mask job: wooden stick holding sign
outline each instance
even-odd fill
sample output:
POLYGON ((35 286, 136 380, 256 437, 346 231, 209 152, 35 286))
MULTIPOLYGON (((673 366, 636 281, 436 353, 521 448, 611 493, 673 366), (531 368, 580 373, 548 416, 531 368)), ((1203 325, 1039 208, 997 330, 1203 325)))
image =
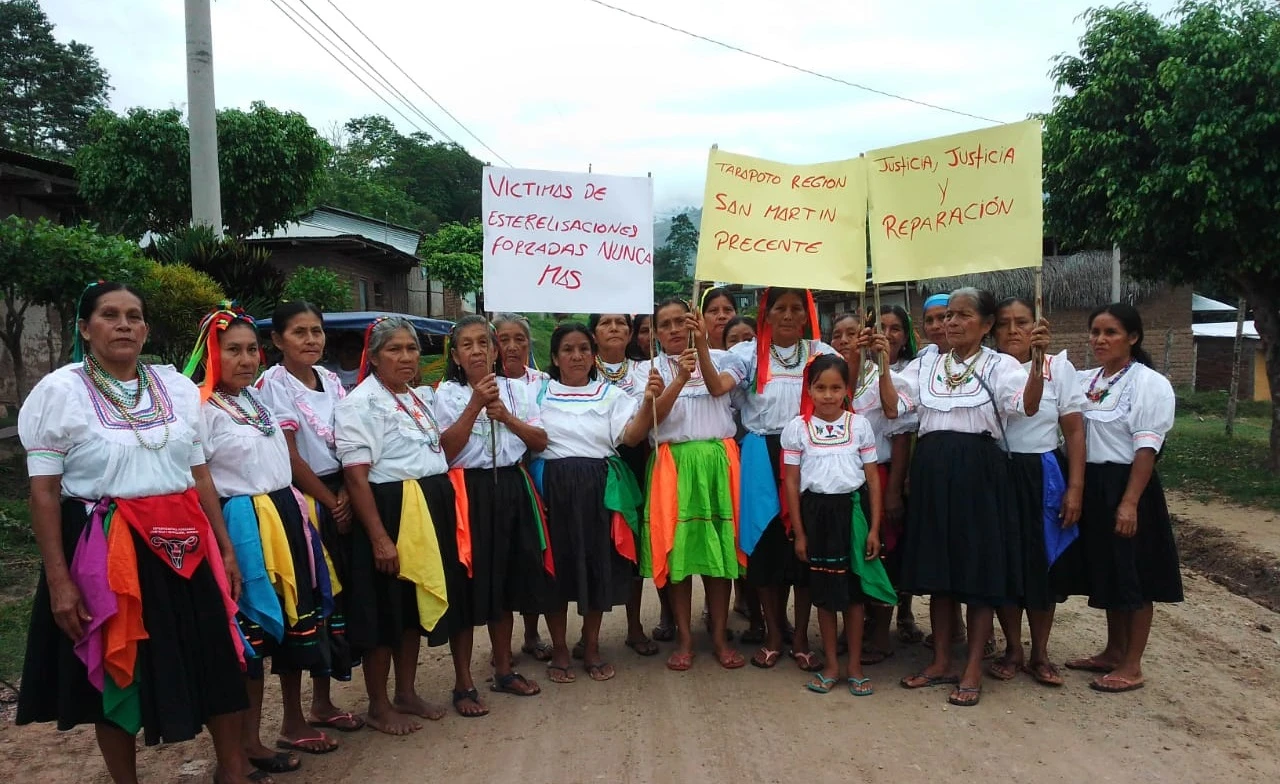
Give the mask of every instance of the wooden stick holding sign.
MULTIPOLYGON (((489 420, 490 438, 490 446, 492 458, 492 475, 495 488, 498 484, 498 466, 497 433, 498 423, 486 412, 486 416, 489 420)), ((486 353, 486 365, 492 371, 500 360, 496 342, 496 335, 492 327, 493 311, 486 314, 489 323, 490 335, 489 348, 486 353)), ((501 403, 501 387, 499 383, 498 388, 498 402, 501 403)))
MULTIPOLYGON (((873 319, 873 327, 876 334, 881 333, 881 323, 880 319, 881 307, 881 297, 880 284, 873 284, 873 300, 874 304, 873 319)), ((888 355, 882 352, 877 355, 877 363, 878 369, 881 374, 885 372, 888 362, 888 355)))
MULTIPOLYGON (((1043 298, 1042 291, 1042 268, 1038 267, 1034 271, 1034 326, 1041 324, 1043 308, 1042 303, 1043 298)), ((1032 372, 1043 374, 1044 366, 1044 352, 1040 349, 1032 349, 1032 372)))

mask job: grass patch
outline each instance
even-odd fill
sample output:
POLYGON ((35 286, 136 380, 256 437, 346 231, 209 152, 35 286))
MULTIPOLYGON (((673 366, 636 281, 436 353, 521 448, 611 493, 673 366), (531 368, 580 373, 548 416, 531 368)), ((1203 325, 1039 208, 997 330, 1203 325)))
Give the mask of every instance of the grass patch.
POLYGON ((27 635, 31 611, 31 603, 29 599, 0 602, 0 678, 13 684, 20 677, 25 653, 27 635))
POLYGON ((12 682, 20 675, 25 648, 31 608, 31 596, 39 573, 40 563, 39 553, 30 526, 29 514, 26 501, 0 499, 0 678, 12 682))
POLYGON ((1280 480, 1267 470, 1269 425, 1269 416, 1240 416, 1236 418, 1234 439, 1227 439, 1224 432, 1225 422, 1222 417, 1197 415, 1184 409, 1169 436, 1158 468, 1165 487, 1188 494, 1202 501, 1224 499, 1238 504, 1255 506, 1280 511, 1280 480))
MULTIPOLYGON (((1175 390, 1178 415, 1196 415, 1204 417, 1225 417, 1229 396, 1226 390, 1204 391, 1192 391, 1184 386, 1175 390)), ((1237 422, 1240 418, 1253 419, 1261 419, 1265 423, 1270 415, 1270 403, 1266 401, 1237 400, 1237 422)))

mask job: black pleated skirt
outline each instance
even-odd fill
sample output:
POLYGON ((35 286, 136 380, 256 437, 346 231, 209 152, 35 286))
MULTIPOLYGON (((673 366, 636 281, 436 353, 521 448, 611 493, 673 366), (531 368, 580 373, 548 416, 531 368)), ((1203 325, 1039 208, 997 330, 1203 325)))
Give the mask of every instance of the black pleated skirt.
MULTIPOLYGON (((372 543, 362 525, 353 524, 351 539, 352 545, 348 581, 345 585, 348 639, 355 652, 369 651, 375 648, 400 646, 406 632, 412 630, 426 636, 432 645, 448 640, 454 589, 459 577, 454 569, 452 582, 450 569, 457 566, 454 491, 447 475, 441 474, 417 480, 426 500, 440 546, 451 607, 432 630, 422 629, 419 622, 416 589, 414 583, 377 571, 372 543)), ((370 483, 376 506, 386 532, 393 542, 398 540, 403 489, 403 482, 370 483)))
POLYGON ((636 565, 618 553, 612 538, 612 512, 604 506, 608 467, 606 460, 587 458, 564 458, 545 461, 543 478, 544 499, 547 507, 547 521, 555 563, 554 596, 560 602, 574 602, 582 616, 591 611, 607 611, 626 602, 636 565))
MULTIPOLYGON (((193 739, 211 717, 245 710, 249 706, 243 676, 235 649, 222 596, 208 559, 199 566, 188 581, 160 560, 135 531, 133 535, 143 607, 143 622, 150 638, 138 642, 137 674, 144 739, 147 745, 193 739)), ((74 651, 72 641, 56 626, 50 604, 50 591, 43 572, 37 584, 15 723, 56 722, 59 730, 68 730, 78 725, 103 722, 103 695, 89 682, 86 668, 74 651)), ((71 565, 76 547, 90 518, 82 501, 68 500, 62 504, 62 539, 65 561, 71 565)))
POLYGON ((982 606, 997 607, 1020 601, 1023 593, 1022 536, 1011 495, 1009 458, 989 436, 945 431, 920 437, 910 473, 911 491, 902 562, 901 591, 918 595, 939 595, 982 606))
POLYGON ((846 612, 851 604, 860 603, 867 600, 861 589, 861 580, 851 569, 852 527, 854 494, 831 495, 805 491, 802 495, 800 501, 807 545, 808 565, 808 581, 812 604, 820 609, 836 612, 846 612))
MULTIPOLYGON (((795 557, 793 536, 789 535, 782 517, 778 516, 773 519, 762 534, 754 550, 749 557, 746 578, 755 587, 768 587, 807 586, 809 571, 806 565, 795 557)), ((780 435, 764 435, 775 484, 780 486, 781 456, 780 435)))
MULTIPOLYGON (((1029 610, 1050 610, 1058 602, 1064 601, 1070 593, 1069 578, 1064 569, 1072 560, 1070 553, 1079 543, 1074 543, 1053 565, 1049 565, 1045 539, 1044 518, 1045 475, 1042 454, 1015 453, 1010 456, 1011 493, 1021 538, 1023 585, 1022 607, 1029 610)), ((1061 457, 1052 452, 1061 472, 1063 467, 1061 457)))
POLYGON ((1126 539, 1115 534, 1115 512, 1126 489, 1131 469, 1130 464, 1090 463, 1086 466, 1084 494, 1079 545, 1082 551, 1083 575, 1091 607, 1107 610, 1134 611, 1151 602, 1168 603, 1182 602, 1184 597, 1176 544, 1163 490, 1158 474, 1154 471, 1138 503, 1136 536, 1126 539))
MULTIPOLYGON (((340 681, 351 681, 353 668, 359 665, 361 659, 354 652, 347 636, 346 603, 347 597, 344 590, 334 597, 334 609, 326 623, 327 639, 329 650, 329 676, 340 681)), ((351 548, 351 533, 339 533, 336 520, 325 506, 316 503, 316 522, 320 532, 321 540, 332 564, 334 575, 341 584, 345 586, 350 572, 351 548)), ((343 489, 343 473, 339 471, 319 478, 331 492, 337 493, 343 489)), ((352 528, 360 524, 353 519, 352 528)))

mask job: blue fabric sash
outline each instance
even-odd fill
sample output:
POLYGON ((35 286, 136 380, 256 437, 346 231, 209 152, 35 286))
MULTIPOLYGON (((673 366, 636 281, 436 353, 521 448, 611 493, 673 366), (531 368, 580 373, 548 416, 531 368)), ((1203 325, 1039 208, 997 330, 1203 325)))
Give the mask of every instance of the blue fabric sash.
POLYGON ((782 513, 778 489, 778 480, 774 475, 765 437, 759 434, 749 432, 743 437, 740 453, 741 471, 740 494, 740 547, 747 555, 751 555, 768 525, 782 513))
POLYGON ((1061 506, 1066 490, 1066 482, 1056 455, 1052 452, 1042 453, 1043 485, 1043 523, 1047 559, 1050 567, 1079 536, 1079 525, 1073 525, 1067 528, 1062 528, 1060 516, 1061 506))
MULTIPOLYGON (((234 496, 223 504, 223 513, 229 536, 241 571, 242 587, 238 608, 244 616, 261 627, 265 633, 278 641, 282 640, 285 627, 282 608, 266 570, 259 532, 258 520, 251 496, 234 496)), ((246 645, 246 655, 250 654, 252 647, 246 645)))

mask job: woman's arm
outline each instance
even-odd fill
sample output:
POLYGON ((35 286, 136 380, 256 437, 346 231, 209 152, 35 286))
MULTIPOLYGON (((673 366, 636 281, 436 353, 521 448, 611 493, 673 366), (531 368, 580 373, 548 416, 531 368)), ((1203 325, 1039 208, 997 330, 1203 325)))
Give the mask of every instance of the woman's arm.
POLYGON ((1081 514, 1086 456, 1086 447, 1083 415, 1079 413, 1070 413, 1060 417, 1059 422, 1065 441, 1068 467, 1066 492, 1063 498, 1060 516, 1063 527, 1069 527, 1077 523, 1081 514))
POLYGON ((731 374, 719 372, 712 359, 703 321, 700 312, 694 311, 688 315, 686 320, 694 336, 694 346, 697 357, 697 363, 709 392, 715 397, 719 397, 732 391, 737 384, 736 380, 731 374))
POLYGON ((93 620, 84 606, 80 592, 72 580, 64 553, 61 529, 61 475, 31 476, 29 506, 33 531, 42 557, 46 581, 50 592, 50 605, 57 625, 72 641, 78 641, 83 635, 83 625, 93 620))
POLYGON ((288 446, 293 484, 326 508, 333 514, 341 532, 345 533, 350 523, 349 509, 336 494, 329 490, 325 484, 314 472, 308 463, 302 458, 298 449, 296 432, 292 430, 283 430, 288 446))
POLYGON ((494 421, 504 425, 523 442, 530 451, 541 452, 546 449, 549 441, 546 431, 542 428, 528 423, 511 414, 499 401, 490 405, 490 418, 494 421))
POLYGON ((783 464, 783 484, 785 497, 794 535, 794 547, 797 558, 803 562, 807 562, 807 539, 801 514, 800 497, 800 465, 783 464))
POLYGON ((1116 511, 1115 534, 1125 538, 1131 538, 1137 533, 1137 509, 1140 498, 1149 482, 1154 470, 1156 451, 1151 448, 1141 448, 1136 450, 1125 492, 1116 511))
POLYGON ((191 468, 201 506, 210 523, 221 554, 232 600, 238 601, 241 589, 241 578, 236 557, 224 520, 218 494, 207 465, 201 464, 191 468))
POLYGON ((472 397, 456 421, 441 434, 441 444, 447 460, 453 461, 467 444, 479 413, 484 409, 484 405, 473 392, 472 397))
POLYGON ((651 372, 642 403, 626 426, 622 436, 622 443, 628 446, 635 446, 644 441, 654 426, 655 418, 655 400, 661 394, 663 386, 661 378, 656 373, 651 372))

